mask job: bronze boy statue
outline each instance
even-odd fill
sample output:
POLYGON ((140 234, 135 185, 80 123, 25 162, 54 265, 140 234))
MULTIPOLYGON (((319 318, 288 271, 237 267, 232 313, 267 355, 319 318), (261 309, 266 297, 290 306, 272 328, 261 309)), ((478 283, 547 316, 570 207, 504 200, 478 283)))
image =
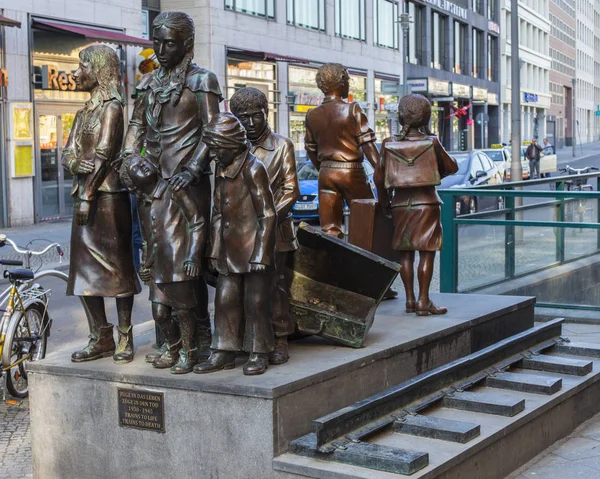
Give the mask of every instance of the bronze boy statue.
POLYGON ((203 140, 210 149, 210 155, 217 161, 213 215, 208 256, 211 267, 219 272, 215 300, 215 324, 211 355, 208 360, 193 367, 195 373, 206 373, 233 368, 236 352, 242 350, 245 326, 251 329, 252 343, 249 359, 243 369, 245 375, 263 374, 268 366, 268 355, 274 348, 274 342, 271 315, 273 269, 275 265, 276 213, 266 168, 250 151, 244 128, 234 115, 226 112, 215 116, 210 124, 205 128, 203 140))
POLYGON ((194 281, 201 273, 202 243, 202 215, 187 189, 174 190, 159 174, 156 168, 148 159, 130 156, 122 163, 120 172, 123 184, 136 194, 143 237, 143 255, 140 273, 141 278, 150 284, 150 294, 153 316, 166 339, 166 351, 152 363, 155 368, 170 368, 172 374, 183 374, 191 372, 196 360, 195 321, 192 310, 197 304, 194 281), (185 237, 178 237, 177 232, 185 229, 189 233, 185 237), (179 328, 172 317, 173 311, 178 318, 179 328))
POLYGON ((398 118, 403 130, 396 137, 385 139, 382 145, 382 159, 376 169, 374 178, 378 192, 378 201, 385 211, 391 210, 395 227, 392 247, 402 252, 400 262, 402 267, 400 273, 406 292, 406 311, 423 316, 431 314, 445 314, 448 309, 438 307, 429 299, 429 289, 433 273, 435 254, 442 246, 442 230, 440 218, 440 199, 435 188, 439 184, 442 177, 455 173, 458 169, 456 163, 447 153, 428 127, 431 114, 431 105, 423 95, 411 94, 403 97, 399 102, 398 118), (420 259, 418 269, 419 298, 416 302, 414 288, 414 267, 415 251, 419 251, 420 259))
POLYGON ((379 163, 379 154, 375 144, 376 138, 361 107, 355 102, 349 103, 345 101, 349 93, 349 73, 343 65, 335 63, 328 63, 319 68, 316 78, 318 87, 324 93, 325 98, 320 106, 308 112, 306 118, 305 148, 310 159, 319 173, 319 214, 322 230, 343 239, 342 225, 343 219, 343 200, 349 205, 353 199, 374 199, 362 162, 364 155, 374 168, 379 163))
POLYGON ((71 239, 71 258, 67 294, 82 296, 90 313, 90 340, 87 347, 72 354, 72 362, 89 361, 112 355, 116 363, 132 362, 134 353, 131 320, 134 296, 141 290, 134 269, 132 245, 132 220, 129 194, 122 186, 117 173, 109 166, 119 154, 123 138, 123 100, 121 94, 120 66, 118 57, 109 46, 93 45, 80 52, 80 64, 75 76, 79 89, 91 92, 91 98, 77 114, 62 159, 62 165, 74 175, 71 195, 75 199, 71 239), (103 297, 116 297, 119 343, 116 349, 113 334, 113 326, 107 322, 103 297))
MULTIPOLYGON (((195 31, 193 20, 186 13, 167 11, 157 16, 152 25, 153 44, 160 68, 142 77, 136 88, 136 101, 126 137, 122 156, 141 155, 142 147, 146 147, 145 156, 158 168, 162 178, 168 181, 174 189, 189 188, 202 214, 202 233, 200 241, 203 249, 208 236, 211 197, 210 174, 208 150, 201 140, 203 130, 215 114, 219 112, 219 102, 223 99, 216 75, 192 63, 195 31)), ((210 345, 210 320, 208 314, 208 291, 204 279, 200 276, 196 281, 199 294, 197 311, 198 319, 199 347, 210 345)), ((184 229, 176 233, 176 237, 187 234, 184 229)))
POLYGON ((300 193, 299 189, 293 143, 287 138, 273 132, 268 123, 268 102, 264 93, 255 88, 242 88, 234 93, 230 100, 230 110, 241 122, 252 145, 251 152, 266 166, 277 213, 277 230, 275 280, 273 286, 273 327, 275 335, 275 349, 269 356, 269 364, 283 364, 289 360, 287 337, 296 329, 291 315, 289 300, 289 286, 284 273, 288 253, 299 248, 291 215, 291 211, 300 193))

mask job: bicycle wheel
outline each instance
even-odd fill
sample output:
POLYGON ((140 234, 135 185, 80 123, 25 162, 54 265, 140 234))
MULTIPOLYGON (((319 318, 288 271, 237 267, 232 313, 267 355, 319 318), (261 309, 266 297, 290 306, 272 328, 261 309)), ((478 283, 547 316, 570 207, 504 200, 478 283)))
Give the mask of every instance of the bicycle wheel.
POLYGON ((38 303, 32 303, 26 309, 26 314, 20 314, 12 318, 7 331, 2 360, 2 366, 5 371, 6 387, 11 395, 18 398, 24 398, 28 396, 28 387, 27 374, 25 366, 26 361, 33 361, 45 358, 48 331, 45 327, 48 321, 47 312, 44 316, 44 307, 38 303), (9 367, 17 362, 15 366, 9 367), (23 361, 28 356, 29 358, 23 361))

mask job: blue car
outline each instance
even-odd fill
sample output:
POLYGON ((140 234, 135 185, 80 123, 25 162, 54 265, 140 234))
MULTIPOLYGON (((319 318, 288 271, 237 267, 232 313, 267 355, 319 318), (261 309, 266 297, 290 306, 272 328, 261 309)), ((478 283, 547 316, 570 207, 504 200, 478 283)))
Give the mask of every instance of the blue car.
MULTIPOLYGON (((311 161, 305 161, 298 169, 298 177, 300 189, 300 196, 293 208, 292 213, 294 219, 306 221, 315 220, 319 219, 318 176, 318 172, 311 161)), ((371 187, 376 195, 376 191, 373 181, 374 168, 364 159, 363 165, 368 176, 371 187)))

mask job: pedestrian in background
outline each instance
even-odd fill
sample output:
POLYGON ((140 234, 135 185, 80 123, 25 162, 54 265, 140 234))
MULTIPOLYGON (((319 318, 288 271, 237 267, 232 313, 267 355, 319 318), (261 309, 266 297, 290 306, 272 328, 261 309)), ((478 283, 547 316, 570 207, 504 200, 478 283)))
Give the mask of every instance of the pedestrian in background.
POLYGON ((542 149, 537 143, 537 139, 533 138, 531 143, 528 147, 525 154, 527 159, 529 160, 530 170, 530 179, 540 178, 540 153, 542 149))

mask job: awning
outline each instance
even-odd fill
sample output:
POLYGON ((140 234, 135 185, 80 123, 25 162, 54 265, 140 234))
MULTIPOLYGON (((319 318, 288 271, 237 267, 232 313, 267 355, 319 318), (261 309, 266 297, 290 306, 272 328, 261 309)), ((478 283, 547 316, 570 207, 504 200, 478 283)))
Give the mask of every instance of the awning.
POLYGON ((14 20, 11 19, 4 16, 0 15, 0 25, 4 26, 21 28, 21 22, 14 20))
POLYGON ((85 38, 92 41, 98 41, 110 43, 146 47, 152 46, 152 41, 140 38, 129 36, 117 31, 103 30, 95 28, 71 25, 48 22, 45 21, 33 20, 33 27, 41 30, 64 33, 85 38))
POLYGON ((291 63, 297 63, 306 64, 310 63, 308 60, 300 58, 281 55, 273 53, 252 51, 233 48, 229 48, 226 50, 230 53, 238 55, 243 57, 247 57, 265 60, 278 61, 283 61, 291 63))

